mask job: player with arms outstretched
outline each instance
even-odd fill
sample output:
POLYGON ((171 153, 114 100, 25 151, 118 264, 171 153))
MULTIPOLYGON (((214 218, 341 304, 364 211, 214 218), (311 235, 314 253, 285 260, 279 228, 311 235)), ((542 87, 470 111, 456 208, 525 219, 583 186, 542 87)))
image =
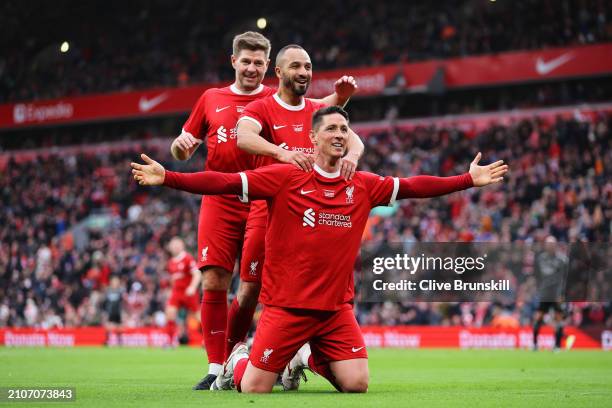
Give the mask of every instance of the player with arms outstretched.
POLYGON ((468 173, 452 177, 419 176, 399 179, 358 171, 351 181, 341 176, 341 161, 346 152, 349 139, 348 114, 338 106, 320 109, 313 117, 311 138, 317 152, 312 171, 306 172, 286 164, 273 165, 235 174, 208 172, 185 174, 170 172, 144 154, 142 158, 148 165, 132 163, 134 178, 142 185, 163 185, 198 194, 239 194, 242 200, 266 199, 270 210, 261 298, 264 307, 250 355, 242 342, 236 345, 213 387, 226 390, 234 384, 244 392, 270 392, 280 372, 287 367, 298 350, 307 342, 311 343, 312 354, 300 356, 301 364, 290 367, 295 374, 306 366, 329 380, 339 390, 345 392, 367 392, 369 377, 367 355, 364 340, 352 310, 354 293, 353 267, 365 226, 372 206, 393 204, 397 199, 433 197, 475 186, 479 187, 502 181, 508 167, 501 161, 485 166, 479 166, 480 152, 472 162, 468 173))
MULTIPOLYGON (((252 287, 248 281, 241 285, 228 313, 227 295, 236 258, 243 239, 250 206, 239 202, 234 195, 203 196, 199 217, 197 265, 203 272, 202 282, 203 294, 201 308, 201 327, 209 363, 208 374, 193 388, 197 390, 208 390, 222 366, 225 357, 226 337, 243 339, 250 327, 257 300, 259 285, 252 287)), ((236 122, 246 106, 252 101, 274 94, 275 90, 261 84, 269 64, 270 42, 262 35, 255 32, 246 32, 234 38, 231 62, 235 72, 235 82, 228 87, 207 89, 199 99, 183 127, 182 132, 173 142, 171 148, 172 155, 178 160, 188 160, 200 144, 206 143, 208 153, 205 170, 228 172, 243 171, 251 167, 249 155, 236 147, 236 122)), ((336 92, 322 100, 329 104, 345 104, 356 88, 352 77, 341 77, 336 84, 336 92)), ((241 269, 258 273, 264 263, 243 255, 241 269)))

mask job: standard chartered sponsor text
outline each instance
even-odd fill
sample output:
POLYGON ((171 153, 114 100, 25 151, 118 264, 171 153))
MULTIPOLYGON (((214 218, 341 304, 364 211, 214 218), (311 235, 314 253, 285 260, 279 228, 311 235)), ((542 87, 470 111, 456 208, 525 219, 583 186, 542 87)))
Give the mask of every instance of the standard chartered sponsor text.
POLYGON ((333 213, 319 212, 318 215, 318 224, 327 226, 338 227, 351 228, 352 226, 351 216, 349 215, 337 214, 333 213))

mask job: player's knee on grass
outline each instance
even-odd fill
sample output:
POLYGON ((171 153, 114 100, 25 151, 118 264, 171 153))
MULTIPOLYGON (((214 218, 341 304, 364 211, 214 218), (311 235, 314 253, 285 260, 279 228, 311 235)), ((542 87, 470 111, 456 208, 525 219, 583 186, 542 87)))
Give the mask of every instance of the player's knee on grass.
POLYGON ((237 299, 240 307, 253 308, 257 305, 261 286, 260 282, 253 282, 241 281, 239 289, 237 295, 237 299))
POLYGON ((348 393, 363 393, 367 392, 369 383, 369 376, 365 373, 355 373, 338 381, 338 384, 343 392, 348 393))
POLYGON ((202 290, 228 290, 230 286, 231 280, 231 273, 228 271, 220 267, 205 267, 202 271, 202 290))
POLYGON ((340 388, 342 392, 349 393, 363 393, 367 392, 369 383, 369 372, 367 359, 357 359, 353 360, 338 361, 330 363, 330 367, 335 378, 337 384, 340 388))
POLYGON ((246 393, 270 393, 272 390, 278 376, 278 374, 257 368, 249 362, 241 381, 240 386, 241 392, 246 393))

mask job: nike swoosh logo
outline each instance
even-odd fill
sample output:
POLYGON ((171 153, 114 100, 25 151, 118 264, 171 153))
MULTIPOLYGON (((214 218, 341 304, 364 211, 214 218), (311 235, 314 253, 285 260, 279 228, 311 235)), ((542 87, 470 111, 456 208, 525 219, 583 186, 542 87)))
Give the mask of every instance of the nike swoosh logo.
POLYGON ((285 127, 288 125, 273 125, 274 130, 277 130, 285 127))
POLYGON ((539 75, 545 75, 553 71, 561 66, 565 64, 574 58, 574 55, 571 53, 567 53, 562 55, 547 62, 540 57, 536 61, 536 70, 539 75))
POLYGON ((220 333, 224 333, 224 330, 216 331, 211 330, 210 333, 212 335, 218 334, 220 333))
POLYGON ((168 98, 168 97, 167 93, 163 93, 153 98, 149 99, 145 97, 144 96, 140 98, 139 103, 139 110, 142 112, 147 112, 151 110, 168 98))
POLYGON ((216 106, 215 112, 218 113, 224 110, 229 108, 231 106, 226 106, 221 108, 217 107, 216 106))
POLYGON ((300 190, 302 191, 300 191, 302 195, 305 195, 313 192, 317 190, 310 190, 306 191, 302 189, 300 190))
POLYGON ((359 351, 364 348, 363 346, 358 348, 353 347, 352 349, 352 353, 353 351, 354 353, 359 351))

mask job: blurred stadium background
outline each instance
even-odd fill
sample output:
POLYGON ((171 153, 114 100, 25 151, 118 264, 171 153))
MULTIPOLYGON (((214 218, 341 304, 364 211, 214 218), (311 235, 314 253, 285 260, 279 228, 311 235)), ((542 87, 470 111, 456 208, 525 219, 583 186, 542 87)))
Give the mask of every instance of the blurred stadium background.
MULTIPOLYGON (((315 5, 271 0, 256 9, 250 3, 238 1, 229 6, 206 1, 4 2, 0 6, 0 287, 0 343, 13 346, 93 344, 163 346, 164 305, 169 292, 165 245, 172 236, 181 236, 194 254, 200 197, 166 190, 140 188, 130 179, 129 162, 146 150, 171 169, 190 171, 203 169, 203 148, 186 164, 170 160, 169 147, 199 95, 208 87, 228 84, 234 79, 229 60, 232 36, 247 29, 259 30, 271 39, 274 52, 287 43, 301 43, 310 53, 315 68, 310 96, 319 97, 333 91, 333 80, 344 74, 354 75, 361 89, 347 106, 354 126, 367 146, 359 168, 388 175, 407 176, 421 173, 449 175, 464 171, 477 150, 490 159, 505 159, 512 169, 504 185, 437 199, 405 202, 391 211, 373 214, 362 244, 371 248, 388 241, 543 242, 550 236, 561 242, 609 243, 612 223, 612 56, 612 3, 603 0, 519 1, 485 0, 421 2, 319 1, 315 5), (121 330, 109 330, 108 310, 118 304, 122 314, 121 330)), ((505 302, 404 303, 357 303, 356 312, 370 345, 388 347, 531 347, 530 324, 538 299, 518 296, 505 302)), ((576 347, 612 348, 612 306, 610 302, 568 302, 568 332, 577 335, 576 347)), ((187 322, 186 342, 200 346, 198 322, 187 322)), ((542 347, 552 346, 552 330, 544 331, 542 347)), ((265 83, 275 86, 276 80, 270 76, 265 83)))

